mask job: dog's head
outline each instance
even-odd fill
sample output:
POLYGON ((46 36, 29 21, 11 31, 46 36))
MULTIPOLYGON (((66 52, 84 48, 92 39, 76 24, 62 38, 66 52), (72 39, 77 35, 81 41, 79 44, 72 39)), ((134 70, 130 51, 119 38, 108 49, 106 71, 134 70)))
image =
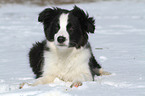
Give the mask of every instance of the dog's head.
POLYGON ((48 41, 53 42, 54 42, 54 44, 60 48, 65 47, 74 47, 79 48, 87 43, 88 39, 88 37, 87 33, 94 33, 95 28, 94 21, 95 23, 94 19, 87 14, 81 9, 76 6, 73 6, 75 7, 71 10, 70 11, 68 10, 57 8, 48 8, 42 11, 39 15, 38 21, 43 23, 44 27, 44 29, 45 35, 48 41))

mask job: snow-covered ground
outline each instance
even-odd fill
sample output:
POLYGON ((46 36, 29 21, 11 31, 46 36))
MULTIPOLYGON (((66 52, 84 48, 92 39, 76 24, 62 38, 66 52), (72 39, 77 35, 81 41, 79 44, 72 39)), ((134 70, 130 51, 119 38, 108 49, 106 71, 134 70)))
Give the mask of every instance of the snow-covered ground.
MULTIPOLYGON (((145 96, 145 2, 141 2, 121 1, 118 2, 112 1, 108 2, 101 2, 82 4, 78 4, 78 6, 87 11, 90 15, 95 17, 96 21, 96 29, 95 34, 90 34, 90 41, 92 45, 93 51, 96 58, 101 64, 105 70, 113 74, 109 76, 95 77, 95 81, 84 82, 82 87, 76 88, 69 88, 71 83, 66 83, 56 79, 54 83, 46 85, 41 85, 34 87, 24 86, 24 89, 18 89, 20 83, 27 82, 34 82, 34 76, 29 66, 28 55, 28 50, 32 47, 32 43, 43 40, 44 36, 42 24, 37 22, 37 18, 40 11, 49 6, 40 7, 36 6, 16 5, 2 5, 0 8, 0 63, 0 96, 145 96)), ((72 5, 61 5, 57 7, 72 9, 72 5)))

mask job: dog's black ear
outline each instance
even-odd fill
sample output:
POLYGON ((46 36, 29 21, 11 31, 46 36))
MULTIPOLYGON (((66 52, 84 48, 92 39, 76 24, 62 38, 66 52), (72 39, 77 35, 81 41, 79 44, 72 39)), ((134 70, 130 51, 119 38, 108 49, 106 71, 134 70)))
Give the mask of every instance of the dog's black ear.
POLYGON ((85 13, 83 10, 76 6, 75 5, 73 10, 71 10, 71 11, 74 16, 78 17, 78 19, 80 22, 81 26, 83 30, 89 33, 89 32, 94 33, 95 27, 95 19, 94 21, 93 17, 89 17, 88 13, 85 13))
POLYGON ((47 19, 47 22, 50 22, 58 13, 59 15, 60 9, 58 8, 48 8, 44 10, 39 14, 38 21, 44 23, 47 19))

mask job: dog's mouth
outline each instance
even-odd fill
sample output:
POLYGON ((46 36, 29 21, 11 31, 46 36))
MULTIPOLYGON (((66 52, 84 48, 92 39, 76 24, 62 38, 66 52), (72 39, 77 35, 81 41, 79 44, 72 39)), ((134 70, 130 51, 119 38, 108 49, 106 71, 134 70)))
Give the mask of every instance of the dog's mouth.
POLYGON ((68 45, 62 44, 58 44, 58 46, 63 47, 67 46, 68 45))

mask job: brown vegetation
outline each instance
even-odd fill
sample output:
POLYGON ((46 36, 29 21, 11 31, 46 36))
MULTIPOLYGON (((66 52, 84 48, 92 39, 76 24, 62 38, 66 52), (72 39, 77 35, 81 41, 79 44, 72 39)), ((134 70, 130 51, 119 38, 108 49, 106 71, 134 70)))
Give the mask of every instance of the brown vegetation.
POLYGON ((54 4, 71 4, 85 2, 92 2, 96 0, 0 0, 0 4, 16 4, 14 3, 19 4, 32 4, 41 5, 54 4))

